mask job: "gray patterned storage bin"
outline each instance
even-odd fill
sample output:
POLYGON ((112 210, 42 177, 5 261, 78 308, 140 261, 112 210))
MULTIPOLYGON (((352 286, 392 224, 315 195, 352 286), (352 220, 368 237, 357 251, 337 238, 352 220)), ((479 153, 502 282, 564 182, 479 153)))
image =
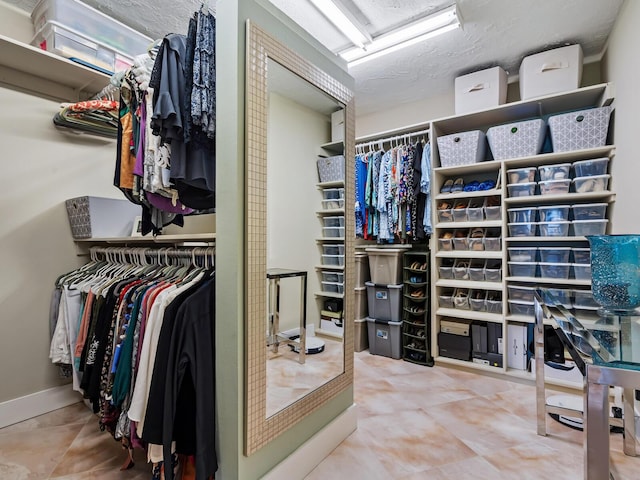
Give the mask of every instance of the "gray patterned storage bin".
POLYGON ((600 108, 596 108, 552 116, 548 120, 550 128, 554 152, 560 152, 577 150, 605 146, 608 129, 610 116, 612 108, 609 106, 600 108))
POLYGON ((344 181, 345 177, 345 159, 343 155, 337 155, 339 156, 325 157, 327 158, 322 157, 317 159, 317 164, 320 182, 323 183, 327 182, 344 181))
POLYGON ((104 238, 123 237, 131 235, 135 217, 141 214, 141 207, 126 200, 97 197, 84 196, 66 200, 65 204, 73 238, 77 239, 92 238, 104 238))
POLYGON ((476 130, 439 137, 437 139, 441 167, 448 167, 471 164, 483 161, 485 158, 486 146, 485 135, 483 131, 476 130))
POLYGON ((499 160, 524 157, 536 155, 541 151, 543 145, 545 133, 545 122, 541 119, 535 119, 526 121, 513 123, 492 127, 487 131, 487 137, 494 159, 499 160))

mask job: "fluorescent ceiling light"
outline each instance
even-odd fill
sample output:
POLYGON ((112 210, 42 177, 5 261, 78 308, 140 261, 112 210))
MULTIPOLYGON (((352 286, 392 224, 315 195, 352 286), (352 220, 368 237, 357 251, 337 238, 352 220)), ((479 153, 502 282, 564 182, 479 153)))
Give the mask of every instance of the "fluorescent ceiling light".
POLYGON ((363 28, 359 28, 356 24, 356 20, 347 12, 342 10, 333 0, 311 0, 318 10, 326 16, 328 20, 332 22, 343 34, 351 40, 351 42, 361 48, 371 41, 371 37, 366 32, 363 28))
POLYGON ((362 48, 353 48, 339 53, 348 62, 350 67, 397 51, 459 27, 460 23, 455 4, 445 9, 410 24, 400 27, 393 31, 375 38, 371 43, 362 48))

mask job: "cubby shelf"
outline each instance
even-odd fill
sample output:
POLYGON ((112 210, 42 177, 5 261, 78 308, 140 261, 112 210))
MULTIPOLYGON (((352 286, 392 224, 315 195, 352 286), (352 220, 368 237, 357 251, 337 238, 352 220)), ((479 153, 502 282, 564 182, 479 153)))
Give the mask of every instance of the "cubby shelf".
POLYGON ((463 222, 443 222, 436 224, 436 229, 464 229, 480 227, 483 228, 498 227, 502 227, 502 220, 493 221, 485 221, 463 222))
POLYGON ((502 314, 475 311, 473 310, 454 309, 446 308, 438 308, 436 312, 439 315, 450 317, 492 322, 497 323, 503 323, 503 318, 502 314))
MULTIPOLYGON (((493 322, 502 324, 503 341, 508 341, 508 325, 512 323, 532 324, 534 318, 508 314, 508 286, 523 284, 571 289, 590 286, 590 280, 508 276, 508 247, 588 247, 587 239, 583 236, 546 237, 539 236, 510 237, 506 214, 508 209, 522 206, 557 205, 569 205, 591 203, 612 203, 616 196, 613 187, 606 191, 583 193, 569 193, 562 195, 536 195, 525 197, 509 197, 507 170, 528 167, 537 167, 605 157, 612 159, 617 151, 615 145, 564 152, 545 153, 526 157, 484 161, 472 164, 447 167, 440 167, 439 137, 474 130, 486 131, 493 126, 549 116, 549 115, 612 104, 612 84, 600 84, 571 91, 498 106, 482 111, 435 120, 431 124, 433 175, 431 183, 433 193, 432 208, 435 217, 438 204, 446 201, 452 205, 457 200, 480 198, 479 204, 485 197, 496 196, 500 198, 502 219, 473 222, 436 222, 434 230, 432 260, 433 264, 431 306, 434 313, 432 326, 433 352, 439 352, 437 341, 441 318, 457 318, 483 322, 493 322), (501 294, 503 313, 499 314, 451 308, 439 308, 439 299, 444 288, 489 290, 501 294), (500 251, 442 250, 452 244, 438 241, 445 232, 475 228, 502 230, 500 251), (447 267, 456 259, 474 260, 479 264, 486 259, 496 263, 502 261, 503 278, 498 282, 476 282, 464 280, 438 278, 442 265, 447 267), (439 193, 445 180, 461 178, 465 181, 492 179, 497 181, 497 188, 489 191, 439 193)), ((506 351, 503 355, 503 367, 496 367, 438 356, 436 362, 502 375, 529 379, 533 381, 533 376, 509 369, 506 351)))
POLYGON ((441 251, 436 254, 436 258, 460 258, 483 259, 502 259, 502 251, 483 251, 461 250, 455 250, 453 251, 441 251))

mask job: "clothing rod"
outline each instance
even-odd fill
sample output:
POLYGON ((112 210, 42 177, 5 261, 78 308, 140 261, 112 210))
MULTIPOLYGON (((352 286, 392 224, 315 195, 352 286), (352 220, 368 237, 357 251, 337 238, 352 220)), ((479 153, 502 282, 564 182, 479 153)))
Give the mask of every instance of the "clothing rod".
POLYGON ((374 140, 378 138, 390 136, 399 135, 413 131, 428 129, 430 128, 430 122, 422 122, 414 124, 392 129, 376 132, 367 135, 363 135, 356 138, 356 142, 363 142, 370 141, 374 140))
POLYGON ((427 134, 431 131, 428 129, 424 130, 416 131, 390 137, 383 138, 374 140, 367 142, 359 143, 354 146, 357 148, 361 147, 372 146, 378 144, 409 138, 413 136, 417 136, 427 134))
POLYGON ((215 254, 215 248, 211 247, 186 247, 182 248, 170 247, 153 248, 145 247, 92 247, 89 249, 92 254, 120 254, 141 256, 141 255, 157 257, 159 255, 176 258, 179 257, 206 256, 210 256, 215 254))

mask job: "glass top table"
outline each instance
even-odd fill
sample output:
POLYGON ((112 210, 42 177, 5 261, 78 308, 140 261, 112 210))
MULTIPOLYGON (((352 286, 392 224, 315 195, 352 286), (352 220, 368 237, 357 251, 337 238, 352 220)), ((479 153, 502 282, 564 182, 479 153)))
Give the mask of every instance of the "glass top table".
MULTIPOLYGON (((590 480, 611 479, 609 460, 609 386, 619 386, 623 388, 625 418, 631 419, 624 422, 624 452, 628 455, 636 456, 636 443, 634 409, 634 389, 640 389, 640 312, 636 311, 631 315, 619 315, 607 313, 602 310, 590 310, 588 318, 577 318, 554 294, 553 289, 538 288, 534 294, 536 349, 536 375, 544 369, 544 324, 549 323, 557 325, 556 332, 584 377, 584 409, 583 422, 585 434, 584 443, 585 453, 584 478, 590 480)), ((537 407, 540 413, 540 398, 537 407)))

